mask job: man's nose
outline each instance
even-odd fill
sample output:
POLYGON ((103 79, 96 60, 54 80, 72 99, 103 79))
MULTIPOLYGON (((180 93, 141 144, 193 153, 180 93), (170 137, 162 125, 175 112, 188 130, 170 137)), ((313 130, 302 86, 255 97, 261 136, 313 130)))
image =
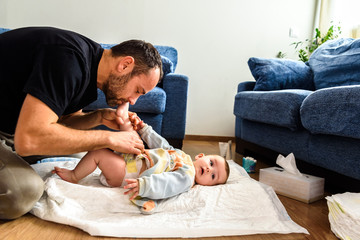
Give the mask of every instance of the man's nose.
POLYGON ((131 105, 134 105, 139 97, 139 96, 135 97, 130 97, 128 100, 131 105))

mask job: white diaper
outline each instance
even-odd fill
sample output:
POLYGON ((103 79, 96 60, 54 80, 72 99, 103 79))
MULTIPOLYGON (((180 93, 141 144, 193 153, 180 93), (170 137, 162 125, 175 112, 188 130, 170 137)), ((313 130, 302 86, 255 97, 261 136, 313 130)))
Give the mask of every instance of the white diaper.
MULTIPOLYGON (((126 163, 125 174, 124 178, 123 179, 121 187, 127 185, 125 179, 136 179, 140 176, 140 172, 144 163, 146 164, 146 168, 144 169, 148 169, 150 166, 150 161, 149 161, 147 156, 143 154, 138 155, 132 154, 130 154, 116 153, 123 157, 126 163)), ((110 187, 111 187, 107 182, 105 177, 102 172, 100 175, 100 182, 104 185, 110 187)))

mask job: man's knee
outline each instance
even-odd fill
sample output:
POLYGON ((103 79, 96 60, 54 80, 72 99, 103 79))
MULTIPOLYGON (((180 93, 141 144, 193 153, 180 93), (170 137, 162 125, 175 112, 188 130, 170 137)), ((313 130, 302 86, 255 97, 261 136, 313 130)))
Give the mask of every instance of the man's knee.
POLYGON ((24 161, 24 164, 20 163, 8 162, 6 163, 0 159, 0 219, 14 219, 19 217, 30 211, 35 204, 40 198, 43 193, 44 189, 44 183, 40 176, 27 164, 24 161))

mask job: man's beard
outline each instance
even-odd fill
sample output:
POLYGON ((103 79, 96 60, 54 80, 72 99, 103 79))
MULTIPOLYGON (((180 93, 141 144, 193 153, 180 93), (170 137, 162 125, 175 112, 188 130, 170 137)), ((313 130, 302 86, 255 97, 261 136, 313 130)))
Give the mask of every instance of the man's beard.
POLYGON ((124 99, 124 93, 123 95, 126 86, 130 79, 131 75, 130 73, 122 76, 116 76, 115 74, 111 73, 110 73, 108 78, 104 86, 104 87, 103 91, 106 97, 107 104, 112 107, 113 107, 117 106, 120 101, 124 103, 128 101, 125 97, 124 99))

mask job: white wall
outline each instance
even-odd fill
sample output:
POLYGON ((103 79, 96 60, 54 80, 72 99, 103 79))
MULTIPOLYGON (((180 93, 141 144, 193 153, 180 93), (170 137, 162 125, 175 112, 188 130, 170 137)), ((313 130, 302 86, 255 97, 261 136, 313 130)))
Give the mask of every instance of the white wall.
POLYGON ((239 82, 253 79, 247 65, 248 57, 275 57, 279 51, 287 52, 287 57, 296 59, 294 48, 290 44, 295 41, 304 40, 312 36, 315 11, 316 0, 161 0, 32 0, 0 0, 0 27, 16 28, 24 26, 53 26, 76 31, 89 37, 96 41, 106 43, 116 43, 132 38, 143 39, 157 45, 168 45, 176 47, 180 56, 176 72, 188 75, 190 79, 189 88, 186 133, 187 135, 234 136, 235 118, 233 114, 233 105, 237 87, 239 82), (289 38, 289 27, 297 29, 298 38, 289 38))

